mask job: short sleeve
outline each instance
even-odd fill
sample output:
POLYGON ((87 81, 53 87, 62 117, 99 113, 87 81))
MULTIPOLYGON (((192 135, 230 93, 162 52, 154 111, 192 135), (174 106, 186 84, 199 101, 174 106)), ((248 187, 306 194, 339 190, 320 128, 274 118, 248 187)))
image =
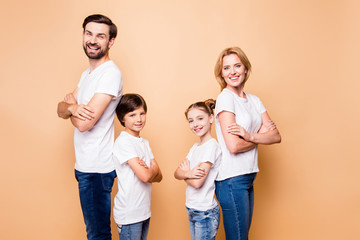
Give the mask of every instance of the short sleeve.
POLYGON ((121 72, 117 69, 113 68, 105 70, 101 78, 95 91, 97 93, 103 93, 111 95, 115 97, 119 97, 121 95, 122 83, 122 77, 121 72))
POLYGON ((150 158, 150 159, 154 159, 154 156, 151 149, 148 141, 146 139, 146 146, 149 152, 150 158))
POLYGON ((220 112, 225 111, 235 113, 235 108, 234 103, 233 96, 227 92, 223 91, 224 92, 221 92, 216 101, 215 112, 215 118, 220 112))
POLYGON ((82 74, 79 82, 77 86, 79 88, 80 88, 83 82, 83 81, 88 73, 89 71, 89 69, 85 70, 82 74))
POLYGON ((130 141, 124 138, 119 138, 115 141, 113 153, 114 157, 114 160, 120 162, 118 163, 122 164, 133 158, 138 157, 135 147, 130 141))
POLYGON ((260 114, 264 114, 262 113, 266 112, 266 109, 259 97, 256 97, 258 96, 252 94, 248 94, 249 97, 256 108, 256 109, 260 114))
POLYGON ((259 107, 259 110, 260 114, 264 114, 262 113, 266 112, 266 108, 265 107, 261 101, 262 100, 258 99, 259 101, 259 105, 258 103, 259 107))
POLYGON ((192 157, 193 152, 197 145, 197 143, 195 143, 191 148, 189 152, 186 157, 186 158, 190 160, 192 157))
POLYGON ((213 164, 215 164, 215 162, 218 157, 220 149, 219 148, 217 144, 217 143, 212 141, 211 143, 210 141, 208 145, 207 145, 202 157, 201 162, 209 162, 213 164))

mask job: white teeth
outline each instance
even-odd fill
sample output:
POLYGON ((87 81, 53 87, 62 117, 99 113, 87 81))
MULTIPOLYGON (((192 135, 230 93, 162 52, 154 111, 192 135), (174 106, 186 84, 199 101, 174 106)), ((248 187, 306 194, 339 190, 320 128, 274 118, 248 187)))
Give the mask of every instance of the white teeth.
POLYGON ((88 48, 90 48, 92 50, 97 50, 99 48, 95 47, 88 46, 88 48))

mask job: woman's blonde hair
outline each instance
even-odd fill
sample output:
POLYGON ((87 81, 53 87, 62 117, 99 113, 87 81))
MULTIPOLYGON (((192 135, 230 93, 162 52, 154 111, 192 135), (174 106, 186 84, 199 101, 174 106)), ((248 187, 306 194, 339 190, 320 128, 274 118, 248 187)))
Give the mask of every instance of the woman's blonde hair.
POLYGON ((227 85, 224 78, 222 76, 223 59, 224 57, 232 54, 236 54, 239 58, 241 62, 245 67, 247 71, 245 74, 245 78, 243 83, 244 85, 250 75, 251 69, 251 64, 245 53, 238 47, 231 47, 224 49, 219 55, 219 56, 215 65, 214 72, 216 79, 218 82, 221 88, 222 91, 227 85))

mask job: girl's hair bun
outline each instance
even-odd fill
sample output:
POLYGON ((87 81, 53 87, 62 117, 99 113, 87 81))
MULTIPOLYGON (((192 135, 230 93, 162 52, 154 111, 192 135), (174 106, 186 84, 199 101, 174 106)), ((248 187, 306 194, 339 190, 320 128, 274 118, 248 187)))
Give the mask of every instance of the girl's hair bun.
POLYGON ((216 100, 212 99, 208 99, 204 101, 205 105, 206 105, 211 109, 213 110, 214 108, 215 110, 216 100))

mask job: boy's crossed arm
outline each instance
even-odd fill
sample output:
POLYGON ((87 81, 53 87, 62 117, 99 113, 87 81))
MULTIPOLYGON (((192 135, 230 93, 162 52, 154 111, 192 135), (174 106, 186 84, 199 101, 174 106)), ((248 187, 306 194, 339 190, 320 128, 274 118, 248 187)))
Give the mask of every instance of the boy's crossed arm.
POLYGON ((146 183, 156 182, 160 182, 162 179, 162 174, 160 169, 155 159, 151 159, 150 167, 147 166, 145 162, 137 157, 129 160, 128 161, 129 165, 136 175, 140 180, 146 183))

